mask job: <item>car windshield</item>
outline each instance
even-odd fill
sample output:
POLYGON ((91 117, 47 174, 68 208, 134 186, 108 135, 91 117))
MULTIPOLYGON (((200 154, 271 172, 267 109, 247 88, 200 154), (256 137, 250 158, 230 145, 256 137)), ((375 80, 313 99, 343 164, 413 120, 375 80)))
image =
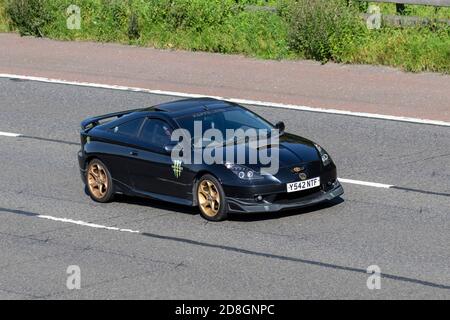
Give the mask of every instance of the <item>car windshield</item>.
MULTIPOLYGON (((204 136, 205 131, 209 129, 216 129, 221 132, 224 142, 228 144, 227 137, 227 130, 236 130, 241 129, 245 131, 249 129, 264 130, 269 134, 274 128, 271 124, 255 114, 247 110, 244 109, 238 108, 232 108, 209 111, 203 113, 180 117, 181 118, 176 119, 181 128, 188 130, 195 145, 203 136, 203 141, 202 145, 208 144, 211 140, 204 136), (202 137, 196 137, 194 134, 194 125, 197 121, 197 126, 201 126, 202 137)), ((235 141, 233 136, 232 141, 235 141)))

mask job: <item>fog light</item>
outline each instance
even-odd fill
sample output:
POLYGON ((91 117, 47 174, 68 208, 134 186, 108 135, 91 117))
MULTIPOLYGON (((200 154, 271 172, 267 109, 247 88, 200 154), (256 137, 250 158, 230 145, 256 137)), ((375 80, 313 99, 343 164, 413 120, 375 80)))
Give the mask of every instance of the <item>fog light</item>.
POLYGON ((258 195, 257 198, 258 201, 262 201, 263 197, 260 195, 258 195))

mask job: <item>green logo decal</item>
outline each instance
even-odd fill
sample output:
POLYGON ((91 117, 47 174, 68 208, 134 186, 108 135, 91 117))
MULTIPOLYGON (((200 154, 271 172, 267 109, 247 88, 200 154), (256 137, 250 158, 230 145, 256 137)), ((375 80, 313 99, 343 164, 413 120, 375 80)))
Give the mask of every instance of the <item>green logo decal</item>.
POLYGON ((173 163, 172 167, 175 177, 178 178, 181 176, 182 170, 183 172, 182 161, 180 160, 174 160, 173 163))

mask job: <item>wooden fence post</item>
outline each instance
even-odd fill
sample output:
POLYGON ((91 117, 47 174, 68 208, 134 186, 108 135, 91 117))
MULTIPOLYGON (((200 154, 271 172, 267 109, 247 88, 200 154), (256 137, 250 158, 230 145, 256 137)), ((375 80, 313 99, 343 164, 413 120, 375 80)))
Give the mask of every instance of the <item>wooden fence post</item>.
POLYGON ((401 15, 404 15, 405 13, 405 4, 396 3, 396 12, 401 15))

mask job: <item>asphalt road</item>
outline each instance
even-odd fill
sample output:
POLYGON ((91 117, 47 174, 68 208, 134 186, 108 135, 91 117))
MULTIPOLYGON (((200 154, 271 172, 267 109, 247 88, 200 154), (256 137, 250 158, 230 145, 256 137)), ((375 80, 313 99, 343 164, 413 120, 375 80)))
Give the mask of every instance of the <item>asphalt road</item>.
POLYGON ((84 193, 77 166, 78 132, 79 123, 85 117, 124 109, 150 105, 177 98, 139 93, 0 79, 0 131, 20 133, 26 137, 0 137, 0 299, 130 298, 237 299, 243 298, 262 299, 364 298, 371 299, 450 299, 450 128, 443 127, 260 107, 251 108, 272 121, 284 120, 288 131, 308 137, 322 144, 332 155, 338 166, 340 177, 395 185, 416 190, 385 189, 345 184, 346 193, 341 200, 327 205, 277 214, 234 216, 224 223, 207 223, 193 209, 146 200, 124 197, 111 204, 96 204, 84 193), (41 219, 38 215, 141 231, 136 234, 96 228, 91 226, 41 219), (68 265, 78 265, 81 270, 81 290, 68 290, 66 286, 68 265), (369 265, 378 265, 382 271, 381 290, 369 290, 366 285, 369 265))

